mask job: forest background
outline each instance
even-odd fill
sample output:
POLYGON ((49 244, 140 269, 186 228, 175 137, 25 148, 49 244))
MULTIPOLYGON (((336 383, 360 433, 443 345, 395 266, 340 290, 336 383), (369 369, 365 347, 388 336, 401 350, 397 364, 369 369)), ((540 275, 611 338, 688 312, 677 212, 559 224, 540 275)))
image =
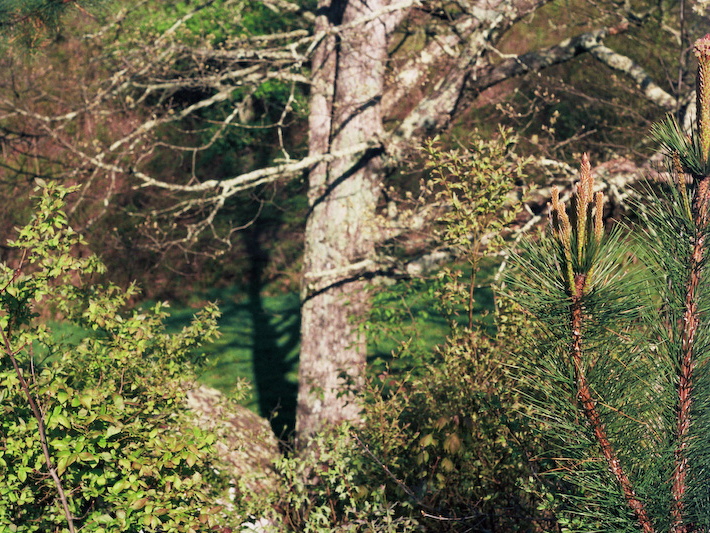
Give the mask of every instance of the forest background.
MULTIPOLYGON (((287 437, 295 428, 301 438, 341 420, 358 420, 363 389, 374 413, 382 417, 396 390, 427 391, 422 413, 402 413, 392 440, 407 440, 405 428, 415 428, 419 450, 410 458, 426 480, 402 481, 386 457, 401 445, 388 444, 375 455, 381 478, 426 508, 439 528, 447 517, 474 516, 477 523, 530 519, 531 512, 509 511, 514 506, 545 508, 514 480, 524 496, 516 500, 498 476, 475 488, 479 496, 452 494, 453 466, 482 455, 475 445, 464 455, 458 439, 510 448, 493 426, 470 432, 470 408, 456 403, 476 389, 493 405, 488 388, 504 377, 482 377, 483 351, 498 369, 510 347, 489 347, 503 323, 479 315, 494 311, 489 287, 502 260, 492 232, 514 240, 541 220, 549 184, 570 188, 581 150, 588 151, 609 197, 608 219, 625 217, 631 185, 648 171, 654 152, 645 132, 669 111, 685 123, 693 119, 695 67, 689 45, 706 30, 706 8, 701 2, 471 1, 433 2, 222 2, 7 2, 2 5, 6 31, 1 100, 3 233, 27 222, 36 179, 80 187, 67 201, 68 223, 88 239, 81 254, 97 253, 107 267, 105 278, 126 287, 135 279, 144 291, 132 303, 159 299, 197 307, 215 298, 222 303, 222 332, 236 334, 208 347, 213 367, 202 370, 205 380, 228 392, 241 374, 251 378, 260 415, 273 418, 274 430, 287 437), (455 376, 454 353, 431 348, 462 327, 476 364, 455 376), (482 199, 492 201, 471 217, 463 233, 452 234, 448 207, 457 198, 482 199), (538 189, 514 218, 510 207, 532 187, 538 189), (446 183, 465 183, 469 172, 482 178, 469 189, 447 188, 446 183), (437 397, 458 380, 459 388, 444 401, 437 397), (451 405, 448 414, 426 410, 440 404, 451 405), (470 278, 467 284, 455 273, 460 266, 470 278)), ((22 262, 16 250, 3 248, 4 263, 22 262)))

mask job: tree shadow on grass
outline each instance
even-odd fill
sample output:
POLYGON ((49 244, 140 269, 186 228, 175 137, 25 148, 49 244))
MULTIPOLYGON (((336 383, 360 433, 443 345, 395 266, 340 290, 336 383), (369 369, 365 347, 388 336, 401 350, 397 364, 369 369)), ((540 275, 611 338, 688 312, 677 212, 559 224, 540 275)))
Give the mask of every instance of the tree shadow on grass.
POLYGON ((252 328, 251 337, 252 359, 255 387, 258 399, 259 410, 262 415, 270 417, 272 426, 277 436, 285 437, 291 434, 295 428, 297 385, 295 377, 297 359, 295 355, 299 345, 300 319, 300 308, 297 294, 285 295, 279 299, 279 306, 269 306, 263 297, 264 289, 264 269, 268 263, 268 252, 261 247, 259 226, 257 225, 243 234, 250 265, 247 290, 247 308, 251 317, 252 328))
MULTIPOLYGON (((295 427, 295 417, 297 386, 297 366, 300 326, 300 309, 298 295, 294 293, 263 297, 263 284, 257 268, 246 287, 233 286, 212 291, 205 295, 205 299, 218 302, 221 313, 219 324, 220 337, 199 349, 209 357, 206 365, 202 370, 199 381, 227 393, 234 388, 239 379, 246 379, 252 386, 252 395, 243 402, 249 408, 269 419, 276 435, 280 437, 288 437, 295 427)), ((166 322, 169 330, 176 330, 186 325, 195 312, 194 308, 175 308, 166 322)))

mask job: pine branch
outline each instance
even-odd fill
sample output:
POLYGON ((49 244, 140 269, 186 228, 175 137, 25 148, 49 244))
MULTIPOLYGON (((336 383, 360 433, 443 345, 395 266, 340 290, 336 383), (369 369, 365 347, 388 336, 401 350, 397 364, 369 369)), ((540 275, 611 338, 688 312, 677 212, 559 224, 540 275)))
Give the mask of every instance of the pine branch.
POLYGON ((568 454, 555 456, 571 482, 583 489, 580 518, 594 520, 593 530, 630 531, 635 525, 642 532, 700 533, 710 528, 710 508, 706 489, 710 480, 709 432, 710 376, 706 371, 710 364, 710 304, 705 269, 710 253, 707 241, 710 236, 710 34, 696 42, 698 111, 697 123, 692 135, 687 135, 672 116, 654 126, 651 135, 666 153, 669 179, 648 184, 651 201, 641 209, 645 225, 639 243, 657 292, 629 285, 616 233, 602 240, 602 200, 598 193, 593 198, 588 159, 583 159, 580 181, 570 210, 561 203, 559 190, 552 188, 551 215, 553 240, 543 239, 520 264, 524 269, 516 288, 529 293, 526 308, 547 330, 532 353, 541 358, 530 366, 543 381, 540 399, 530 396, 539 405, 542 420, 557 430, 555 445, 568 454), (607 333, 620 333, 625 330, 642 333, 641 343, 628 350, 610 345, 607 333), (612 474, 617 483, 610 487, 607 472, 612 474))
POLYGON ((577 397, 581 405, 582 410, 590 425, 608 466, 621 488, 628 505, 632 510, 640 526, 645 533, 653 533, 655 530, 642 502, 638 497, 609 439, 606 428, 598 412, 584 369, 582 343, 582 336, 584 316, 583 309, 583 299, 587 279, 587 275, 577 275, 575 281, 576 285, 570 308, 572 340, 570 350, 574 365, 575 381, 577 385, 577 397))
POLYGON ((573 363, 575 381, 577 389, 577 398, 610 470, 621 488, 625 499, 644 533, 653 533, 655 529, 642 501, 638 497, 632 484, 609 438, 606 427, 598 411, 585 371, 583 352, 583 336, 585 316, 584 303, 588 290, 588 281, 594 270, 596 252, 603 239, 603 198, 600 192, 593 196, 594 181, 588 156, 584 154, 582 158, 580 181, 577 186, 576 196, 575 223, 572 224, 564 206, 559 200, 559 192, 553 187, 552 201, 553 229, 563 251, 560 261, 565 264, 564 268, 567 291, 571 299, 569 310, 571 338, 570 347, 570 358, 573 363))
POLYGON ((700 322, 697 300, 702 271, 703 259, 706 253, 705 236, 708 220, 708 201, 710 197, 710 177, 706 177, 700 182, 694 209, 697 232, 694 240, 688 268, 690 272, 681 327, 681 352, 679 364, 678 379, 677 430, 676 434, 677 442, 675 453, 675 463, 672 488, 673 503, 672 514, 674 522, 672 532, 677 533, 684 533, 688 531, 683 519, 683 499, 686 491, 688 467, 687 453, 692 404, 693 372, 696 364, 695 347, 696 335, 700 322))

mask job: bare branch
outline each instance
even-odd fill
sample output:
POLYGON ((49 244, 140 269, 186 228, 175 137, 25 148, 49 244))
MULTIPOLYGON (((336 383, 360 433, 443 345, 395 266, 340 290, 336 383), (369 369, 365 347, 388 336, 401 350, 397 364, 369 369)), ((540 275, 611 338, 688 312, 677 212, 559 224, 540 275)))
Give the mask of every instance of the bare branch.
MULTIPOLYGON (((463 43, 454 61, 442 61, 444 74, 436 83, 431 93, 417 104, 398 126, 388 147, 388 154, 397 159, 411 141, 418 142, 424 137, 445 128, 455 111, 467 79, 480 68, 481 60, 487 49, 486 44, 522 17, 544 4, 549 0, 533 0, 523 3, 512 0, 474 0, 467 8, 476 15, 458 22, 457 27, 465 32, 460 37, 463 43)), ((447 53, 447 48, 442 46, 437 53, 441 56, 447 53)), ((419 79, 428 74, 428 70, 422 70, 419 79)), ((414 73, 410 73, 410 79, 416 79, 414 73)), ((425 67, 427 63, 421 62, 421 68, 425 67)))
POLYGON ((262 0, 262 3, 270 9, 276 12, 287 11, 285 12, 297 13, 309 22, 313 22, 315 18, 314 14, 308 11, 303 10, 303 8, 297 4, 283 0, 262 0))
POLYGON ((589 47, 589 52, 597 59, 611 68, 618 71, 622 72, 631 78, 642 91, 648 100, 669 111, 674 110, 677 105, 677 99, 661 88, 642 67, 629 58, 618 53, 600 43, 589 47))
MULTIPOLYGON (((395 130, 384 137, 328 153, 291 160, 281 132, 292 115, 294 86, 311 84, 303 68, 312 59, 314 51, 323 39, 377 20, 387 25, 416 8, 426 9, 432 4, 418 0, 394 0, 388 5, 342 25, 319 31, 297 28, 278 33, 243 37, 227 42, 223 47, 189 47, 178 42, 176 31, 199 12, 214 4, 214 0, 202 0, 192 11, 175 22, 169 30, 144 45, 140 43, 119 59, 123 62, 108 81, 103 80, 78 108, 59 102, 60 113, 51 116, 39 95, 34 102, 20 105, 6 96, 0 104, 7 111, 3 119, 25 117, 80 162, 66 173, 94 183, 102 173, 111 181, 107 191, 114 191, 117 177, 130 175, 138 180, 137 188, 152 187, 186 195, 170 207, 152 211, 151 215, 199 214, 205 220, 187 227, 190 238, 211 227, 219 209, 232 195, 303 172, 317 164, 383 147, 390 164, 398 165, 404 152, 427 136, 443 130, 462 104, 465 90, 477 92, 511 77, 539 71, 588 52, 600 61, 631 77, 647 97, 665 109, 675 106, 675 99, 656 84, 640 66, 606 46, 602 39, 624 27, 598 29, 565 40, 555 46, 506 59, 492 67, 490 56, 498 37, 520 19, 545 4, 549 0, 456 0, 459 10, 415 56, 393 68, 394 80, 381 99, 385 114, 401 120, 395 130), (212 147, 221 134, 234 127, 274 127, 287 160, 222 180, 200 175, 195 154, 212 147), (251 97, 265 81, 276 79, 291 82, 291 93, 278 118, 269 117, 270 124, 253 124, 248 112, 251 97), (179 129, 189 117, 200 116, 200 112, 233 101, 235 88, 240 91, 240 99, 217 120, 203 119, 203 123, 216 125, 205 140, 198 129, 191 130, 185 145, 161 139, 156 132, 170 123, 179 129), (78 140, 65 129, 91 115, 131 123, 103 145, 78 140), (153 176, 145 163, 161 149, 192 153, 191 181, 153 176), (151 102, 154 114, 142 120, 134 111, 151 102), (407 98, 408 93, 427 84, 420 98, 407 98), (180 92, 186 90, 199 98, 180 101, 180 92), (413 109, 401 109, 407 100, 414 103, 413 109)), ((387 220, 378 229, 383 241, 424 224, 425 216, 387 220)), ((312 22, 316 17, 289 0, 265 0, 265 6, 278 12, 297 13, 312 22)))
POLYGON ((355 145, 340 151, 316 155, 306 157, 300 160, 255 170, 226 180, 210 180, 194 185, 180 185, 157 180, 142 173, 134 173, 142 182, 141 187, 152 186, 169 190, 185 192, 198 192, 221 189, 220 197, 226 198, 238 192, 277 180, 283 177, 296 174, 316 164, 360 153, 381 146, 381 141, 371 141, 355 145))
POLYGON ((579 55, 588 52, 592 46, 596 46, 610 31, 606 28, 583 33, 573 38, 566 39, 555 46, 516 56, 506 58, 503 62, 478 75, 475 80, 471 80, 470 84, 473 89, 480 91, 510 78, 533 72, 538 72, 548 67, 568 61, 579 55))

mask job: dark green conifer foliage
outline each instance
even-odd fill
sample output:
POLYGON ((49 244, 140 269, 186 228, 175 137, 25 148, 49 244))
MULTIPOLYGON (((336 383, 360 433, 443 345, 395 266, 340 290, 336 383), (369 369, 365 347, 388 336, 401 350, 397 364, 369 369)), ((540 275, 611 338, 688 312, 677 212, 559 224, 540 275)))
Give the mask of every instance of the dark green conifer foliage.
POLYGON ((83 10, 97 6, 103 0, 0 0, 0 29, 5 37, 18 41, 31 48, 59 29, 62 18, 68 11, 78 9, 83 10))
POLYGON ((539 337, 532 342, 522 369, 530 401, 536 406, 540 424, 550 439, 550 472, 561 478, 570 530, 694 533, 710 529, 710 294, 707 276, 708 240, 710 236, 710 34, 694 44, 698 62, 698 125, 688 137, 672 117, 653 127, 652 136, 668 156, 667 172, 660 181, 649 185, 650 205, 638 206, 642 222, 636 236, 618 228, 605 235, 602 223, 603 203, 600 192, 592 197, 593 184, 588 158, 583 157, 581 175, 571 207, 565 206, 553 188, 551 207, 551 231, 537 243, 528 245, 517 261, 517 274, 511 282, 517 300, 527 309, 538 326, 539 337))

